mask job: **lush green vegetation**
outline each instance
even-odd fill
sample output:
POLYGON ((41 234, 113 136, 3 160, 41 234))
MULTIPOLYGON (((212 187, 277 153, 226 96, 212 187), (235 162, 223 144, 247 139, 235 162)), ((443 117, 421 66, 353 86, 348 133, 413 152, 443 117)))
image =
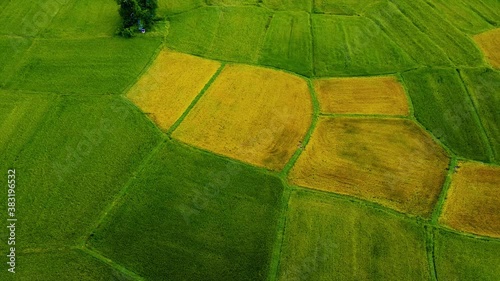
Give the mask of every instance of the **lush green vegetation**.
POLYGON ((22 263, 16 272, 16 278, 12 279, 12 274, 4 270, 0 271, 0 278, 4 280, 72 280, 87 281, 132 280, 126 275, 118 270, 111 268, 104 263, 94 258, 79 250, 69 250, 65 249, 57 251, 40 252, 25 254, 22 257, 22 263))
MULTIPOLYGON (((158 15, 169 21, 131 40, 120 39, 115 32, 122 26, 117 3, 113 0, 0 0, 0 16, 4 23, 0 32, 0 171, 16 168, 19 229, 17 233, 17 280, 274 280, 437 280, 475 280, 496 280, 499 275, 500 239, 464 235, 443 230, 436 222, 439 208, 446 200, 446 185, 456 176, 451 172, 433 216, 434 220, 410 217, 366 201, 284 185, 293 162, 280 174, 259 169, 169 140, 139 109, 124 97, 126 91, 144 72, 159 49, 164 47, 220 61, 261 65, 293 72, 311 78, 330 76, 376 76, 390 73, 401 77, 413 105, 409 122, 415 118, 458 157, 500 164, 499 71, 489 68, 471 36, 500 26, 500 0, 462 0, 451 3, 444 0, 314 0, 159 0, 158 15)), ((0 280, 10 280, 4 259, 0 280)), ((7 228, 1 227, 0 239, 8 238, 7 228)), ((7 215, 4 208, 0 213, 0 219, 6 221, 7 215)), ((0 201, 7 202, 7 194, 2 192, 0 201)), ((309 148, 306 140, 296 148, 309 148)), ((1 252, 8 252, 4 239, 1 252)), ((267 134, 265 129, 255 134, 267 134)))
POLYGON ((494 158, 497 163, 500 163, 500 112, 500 96, 498 92, 500 88, 500 72, 498 71, 486 68, 479 68, 477 69, 470 69, 462 70, 461 72, 478 113, 487 135, 494 154, 494 158))
POLYGON ((472 280, 493 281, 497 280, 500 275, 500 257, 498 254, 500 250, 500 241, 491 241, 474 238, 466 237, 445 231, 440 230, 435 232, 435 248, 434 253, 438 280, 472 280))
MULTIPOLYGON (((17 195, 17 199, 26 208, 19 208, 19 215, 23 222, 23 231, 18 232, 18 240, 23 242, 18 246, 18 250, 59 247, 74 244, 91 229, 105 207, 110 204, 116 194, 128 180, 143 160, 160 141, 159 131, 135 108, 118 97, 107 97, 80 98, 68 97, 60 98, 57 104, 52 103, 50 111, 38 128, 37 132, 29 138, 27 129, 34 126, 28 112, 26 118, 21 120, 19 127, 27 132, 18 144, 26 143, 21 149, 17 148, 18 142, 10 146, 8 157, 2 161, 2 170, 14 166, 18 172, 18 184, 23 190, 17 195)), ((28 105, 35 109, 42 104, 39 99, 34 98, 33 103, 28 105)), ((6 212, 2 212, 0 217, 5 218, 6 212)), ((11 111, 11 115, 18 112, 11 111)))
POLYGON ((488 151, 488 143, 486 139, 480 122, 472 102, 466 89, 463 84, 457 71, 453 69, 422 69, 403 73, 403 77, 413 104, 416 118, 439 139, 455 153, 460 156, 472 159, 487 161, 491 160, 488 151))
POLYGON ((249 167, 233 163, 207 153, 202 153, 175 143, 168 142, 159 151, 132 183, 120 205, 105 221, 90 239, 89 244, 115 261, 151 280, 164 280, 166 276, 171 280, 265 280, 269 267, 272 246, 275 238, 281 195, 283 187, 279 179, 261 174, 249 167))
POLYGON ((482 64, 482 55, 471 39, 457 29, 450 23, 441 19, 439 12, 431 8, 423 1, 391 0, 398 8, 414 25, 434 42, 441 49, 445 51, 447 56, 455 66, 477 66, 482 64))
POLYGON ((119 7, 119 13, 122 19, 122 27, 119 34, 125 37, 131 37, 135 35, 133 34, 140 31, 144 32, 147 27, 147 29, 151 28, 156 18, 156 11, 158 7, 158 0, 115 0, 119 7))
POLYGON ((430 280, 430 274, 426 256, 425 233, 423 226, 394 215, 379 210, 346 200, 338 199, 307 191, 293 192, 289 204, 289 208, 279 270, 279 280, 395 280, 430 280))
MULTIPOLYGON (((46 37, 67 37, 72 38, 112 36, 120 28, 121 24, 120 16, 117 12, 117 5, 115 1, 109 0, 102 1, 88 0, 66 0, 67 4, 60 6, 57 13, 45 30, 41 31, 41 36, 46 37)), ((62 3, 65 1, 58 1, 62 3)))
POLYGON ((312 57, 312 39, 309 25, 310 15, 304 12, 279 12, 274 14, 271 23, 267 32, 261 55, 259 61, 260 64, 267 65, 290 70, 308 76, 312 76, 313 72, 312 57))
POLYGON ((385 2, 374 5, 367 9, 366 15, 382 28, 388 36, 415 60, 419 65, 445 66, 449 66, 451 63, 444 52, 424 33, 415 26, 410 19, 405 16, 395 5, 389 2, 385 2))
POLYGON ((149 61, 161 42, 160 38, 138 38, 134 40, 128 40, 120 38, 101 38, 97 39, 74 39, 36 40, 26 57, 19 71, 7 86, 10 89, 68 94, 72 93, 79 94, 115 94, 120 93, 128 86, 136 80, 138 76, 149 61))
MULTIPOLYGON (((484 8, 481 2, 484 1, 457 1, 451 6, 447 0, 425 0, 430 6, 434 7, 437 12, 444 16, 445 19, 464 32, 472 34, 476 34, 493 28, 492 21, 486 18, 484 12, 479 12, 478 8, 484 8), (467 2, 475 2, 473 6, 468 5, 467 2)), ((497 3, 497 1, 491 1, 497 3)))

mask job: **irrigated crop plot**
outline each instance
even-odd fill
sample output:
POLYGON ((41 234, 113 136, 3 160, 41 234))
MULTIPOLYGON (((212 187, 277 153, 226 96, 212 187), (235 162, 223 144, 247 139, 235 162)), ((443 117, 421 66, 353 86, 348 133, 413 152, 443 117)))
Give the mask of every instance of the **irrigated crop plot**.
POLYGON ((412 59, 403 51, 375 24, 371 21, 365 18, 351 17, 339 17, 328 15, 312 15, 312 22, 314 54, 314 63, 315 75, 320 77, 341 76, 350 76, 393 72, 404 69, 409 69, 415 65, 412 59))
POLYGON ((432 140, 430 136, 409 120, 389 119, 343 118, 321 118, 314 132, 310 141, 289 175, 291 182, 295 184, 321 190, 350 195, 377 202, 403 212, 415 215, 428 216, 431 212, 443 185, 448 165, 448 158, 443 149, 432 140))
POLYGON ((55 95, 41 95, 31 94, 27 95, 18 93, 11 93, 0 91, 0 167, 4 167, 7 163, 11 161, 14 156, 18 154, 20 149, 28 141, 38 128, 48 111, 57 104, 55 95))
POLYGON ((310 126, 312 118, 312 105, 310 93, 306 81, 296 76, 282 72, 253 66, 235 65, 228 65, 214 82, 172 135, 174 137, 186 143, 253 164, 275 170, 281 170, 299 146, 310 126))
POLYGON ((66 39, 46 40, 36 40, 26 57, 20 70, 12 81, 7 84, 7 88, 41 92, 54 92, 64 94, 101 94, 120 93, 135 80, 151 58, 154 50, 158 48, 161 42, 159 38, 138 38, 134 40, 128 40, 120 38, 98 38, 100 39, 70 40, 66 39))
POLYGON ((500 27, 483 33, 475 36, 474 39, 480 47, 484 53, 486 57, 492 66, 496 68, 500 68, 500 27))
POLYGON ((440 219, 440 222, 446 225, 459 230, 489 236, 500 237, 500 197, 498 196, 500 179, 500 167, 488 166, 484 164, 469 162, 461 162, 459 166, 458 172, 453 175, 451 184, 440 219))
POLYGON ((414 71, 406 72, 402 75, 414 107, 416 119, 420 122, 455 153, 460 156, 483 161, 491 160, 488 149, 488 142, 473 104, 466 89, 463 84, 459 75, 455 69, 420 69, 414 71))
MULTIPOLYGON (((475 1, 471 0, 463 1, 456 1, 451 6, 448 0, 426 0, 426 2, 440 13, 449 22, 464 32, 471 34, 476 34, 489 29, 493 28, 492 21, 484 16, 486 15, 478 9, 481 5, 485 9, 483 2, 497 2, 495 1, 475 1), (473 5, 467 5, 467 2, 473 2, 473 5)), ((485 8, 489 10, 489 6, 485 8)))
POLYGON ((408 53, 411 58, 419 64, 423 65, 442 66, 449 66, 451 63, 445 53, 422 31, 404 14, 393 4, 389 2, 382 2, 378 4, 370 6, 367 10, 366 15, 374 21, 401 49, 408 53))
POLYGON ((314 84, 322 112, 324 113, 345 114, 371 114, 394 115, 408 115, 409 111, 408 100, 402 86, 394 76, 387 76, 383 77, 338 78, 314 80, 314 84))
POLYGON ((47 27, 40 35, 44 37, 67 37, 72 38, 91 37, 112 36, 120 26, 120 17, 117 12, 117 6, 115 1, 77 0, 53 0, 47 2, 47 10, 55 13, 53 19, 47 27))
POLYGON ((0 53, 0 88, 15 74, 15 70, 17 70, 17 66, 21 61, 30 45, 32 44, 32 40, 24 38, 18 37, 13 37, 1 38, 0 36, 0 50, 2 50, 0 53))
POLYGON ((264 44, 261 53, 259 61, 260 64, 272 66, 290 70, 307 76, 311 76, 313 72, 312 55, 312 38, 309 24, 310 18, 310 14, 303 12, 279 12, 274 14, 268 30, 264 44))
POLYGON ((447 56, 455 66, 477 66, 482 65, 482 57, 480 52, 475 46, 472 40, 466 35, 461 32, 450 23, 443 20, 438 11, 434 10, 424 1, 391 0, 404 15, 410 19, 413 24, 426 34, 441 50, 445 51, 447 56))
POLYGON ((140 111, 117 97, 105 97, 79 98, 66 96, 55 103, 45 104, 36 98, 18 127, 22 129, 31 127, 35 114, 50 105, 50 111, 44 121, 36 126, 37 131, 26 142, 27 134, 16 144, 24 144, 22 150, 9 153, 6 161, 2 163, 2 168, 7 169, 4 165, 14 164, 19 173, 18 186, 22 186, 22 190, 16 198, 27 207, 22 208, 23 228, 18 234, 18 240, 23 242, 17 250, 56 248, 73 244, 87 232, 99 216, 101 211, 111 202, 115 195, 129 179, 145 157, 160 141, 159 133, 140 111))
POLYGON ((434 240, 435 242, 435 247, 434 251, 436 271, 438 280, 470 280, 497 281, 500 274, 500 254, 500 242, 474 238, 466 237, 445 231, 436 231, 434 240))
POLYGON ((212 155, 169 142, 160 149, 132 183, 125 197, 121 200, 113 214, 106 219, 90 239, 90 245, 120 264, 150 280, 247 280, 251 281, 266 280, 275 236, 283 186, 278 178, 260 174, 252 167, 234 163, 212 155))
POLYGON ((500 72, 498 71, 486 68, 477 68, 475 69, 471 69, 461 70, 461 74, 466 84, 473 102, 476 108, 483 126, 489 139, 489 143, 492 148, 493 157, 496 163, 500 163, 500 115, 499 111, 500 107, 500 97, 499 93, 500 85, 500 72))
POLYGON ((382 211, 343 199, 336 199, 322 195, 304 191, 293 192, 290 200, 285 233, 282 249, 278 280, 286 281, 293 280, 336 280, 340 281, 353 280, 374 280, 375 276, 380 280, 430 280, 430 274, 426 256, 425 236, 423 226, 411 221, 407 221, 401 217, 392 215, 382 211))
POLYGON ((166 130, 179 118, 216 72, 220 66, 219 62, 209 60, 189 55, 166 50, 161 52, 149 69, 133 87, 126 96, 132 101, 155 121, 161 129, 166 130))
POLYGON ((171 47, 177 50, 194 54, 203 55, 209 58, 231 61, 246 63, 257 63, 260 49, 260 45, 264 42, 266 30, 271 20, 272 15, 268 10, 257 7, 228 7, 223 9, 216 7, 206 7, 197 9, 172 17, 170 29, 167 41, 171 47))

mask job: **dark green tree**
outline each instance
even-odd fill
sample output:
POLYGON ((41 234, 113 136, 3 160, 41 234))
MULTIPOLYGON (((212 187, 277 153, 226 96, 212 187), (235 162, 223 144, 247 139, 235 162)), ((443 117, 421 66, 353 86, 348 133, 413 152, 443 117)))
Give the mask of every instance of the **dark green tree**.
POLYGON ((132 34, 137 31, 141 28, 150 28, 154 23, 157 7, 158 9, 158 4, 157 0, 116 0, 119 6, 119 13, 123 21, 123 25, 120 34, 126 37, 130 37, 134 35, 132 34))

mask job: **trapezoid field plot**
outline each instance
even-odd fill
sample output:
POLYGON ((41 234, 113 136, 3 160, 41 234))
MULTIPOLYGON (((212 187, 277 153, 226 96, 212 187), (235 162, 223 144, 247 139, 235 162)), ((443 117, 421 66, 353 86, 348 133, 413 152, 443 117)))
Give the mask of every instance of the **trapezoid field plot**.
POLYGON ((453 175, 451 183, 440 219, 441 223, 458 230, 493 237, 500 237, 500 200, 497 195, 499 191, 498 183, 500 182, 500 168, 472 162, 459 163, 457 174, 453 175))
POLYGON ((433 141, 431 137, 411 121, 402 119, 333 118, 321 118, 307 146, 290 173, 289 178, 292 183, 298 185, 326 191, 350 195, 379 203, 409 214, 425 216, 430 215, 440 193, 449 163, 449 159, 444 150, 433 141))

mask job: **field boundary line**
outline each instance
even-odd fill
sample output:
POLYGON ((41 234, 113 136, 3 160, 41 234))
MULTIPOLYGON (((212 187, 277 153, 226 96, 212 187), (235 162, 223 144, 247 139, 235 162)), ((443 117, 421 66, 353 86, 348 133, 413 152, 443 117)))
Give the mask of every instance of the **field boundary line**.
POLYGON ((135 280, 141 280, 139 281, 145 280, 145 279, 136 273, 119 264, 112 260, 106 257, 96 250, 92 248, 84 247, 75 247, 74 249, 78 250, 92 257, 97 260, 118 271, 121 273, 133 278, 135 280))
POLYGON ((438 138, 429 130, 422 124, 419 121, 415 116, 415 119, 412 119, 413 122, 431 137, 433 141, 444 149, 450 158, 454 157, 458 157, 458 155, 449 147, 445 144, 438 138))
POLYGON ((388 207, 376 202, 371 201, 351 195, 338 193, 322 190, 312 188, 303 186, 295 185, 290 185, 291 191, 299 191, 319 195, 323 198, 327 199, 332 198, 351 202, 363 207, 374 209, 390 214, 401 219, 406 220, 416 221, 431 225, 430 218, 426 218, 421 216, 408 214, 388 207))
POLYGON ((94 231, 98 229, 103 223, 107 216, 112 212, 114 208, 120 206, 119 202, 126 194, 133 181, 135 180, 137 176, 146 166, 151 160, 165 144, 167 140, 162 137, 159 142, 151 151, 148 155, 146 155, 135 171, 131 174, 128 180, 125 184, 115 196, 108 206, 104 208, 97 219, 94 224, 89 227, 79 239, 77 239, 77 243, 84 247, 87 245, 94 231))
POLYGON ((166 133, 170 138, 172 134, 182 122, 186 117, 189 113, 195 106, 202 97, 205 94, 212 84, 218 77, 225 67, 227 63, 221 63, 221 65, 218 69, 213 75, 200 92, 193 100, 188 107, 183 113, 170 128, 169 128, 166 133))
POLYGON ((407 102, 409 110, 409 117, 414 120, 416 120, 415 114, 414 105, 413 101, 409 93, 409 88, 408 88, 404 79, 401 73, 399 73, 395 74, 396 77, 400 83, 403 89, 403 91, 407 99, 407 102))
POLYGON ((147 72, 156 60, 158 57, 161 51, 165 49, 165 42, 162 38, 162 40, 159 45, 155 50, 146 64, 142 69, 135 79, 125 86, 121 93, 118 95, 126 97, 126 95, 134 85, 138 83, 138 82, 147 72))
POLYGON ((481 134, 484 139, 485 143, 486 142, 488 154, 490 162, 495 162, 495 155, 493 149, 492 141, 484 126, 482 119, 478 111, 478 107, 476 103, 474 101, 467 85, 465 82, 461 72, 460 69, 456 69, 456 71, 460 79, 462 86, 465 90, 467 98, 466 98, 469 104, 472 108, 474 112, 474 118, 476 122, 478 122, 479 125, 481 129, 481 134))
POLYGON ((288 212, 289 207, 289 203, 291 196, 292 190, 289 186, 284 178, 280 177, 283 187, 283 193, 281 199, 281 204, 280 212, 276 229, 276 235, 269 266, 268 280, 273 281, 278 280, 279 269, 281 262, 281 258, 282 248, 284 243, 288 212))
POLYGON ((221 154, 214 152, 204 148, 198 147, 188 143, 186 143, 178 139, 168 137, 170 141, 174 142, 184 147, 195 150, 201 153, 209 154, 213 156, 218 157, 227 161, 241 165, 244 165, 251 168, 260 173, 267 175, 275 176, 279 177, 280 175, 278 171, 276 171, 260 166, 234 158, 221 154))
POLYGON ((35 44, 35 41, 39 40, 38 39, 37 37, 26 37, 25 39, 30 41, 30 45, 25 51, 23 56, 19 60, 12 68, 13 68, 11 72, 8 73, 6 77, 3 84, 4 85, 0 84, 0 88, 1 87, 5 89, 8 89, 9 84, 11 83, 15 76, 19 75, 21 73, 19 73, 23 65, 27 62, 32 49, 35 44))
POLYGON ((285 179, 287 178, 288 174, 293 167, 300 156, 305 149, 310 140, 319 120, 320 116, 320 105, 313 85, 311 79, 306 79, 308 86, 312 105, 313 113, 311 116, 311 124, 306 134, 302 140, 301 145, 294 153, 290 159, 285 165, 282 170, 279 174, 285 179))
POLYGON ((425 234, 426 252, 428 264, 429 273, 432 281, 438 281, 437 274, 437 270, 435 262, 435 255, 434 251, 435 251, 434 229, 435 228, 431 225, 426 225, 424 226, 425 234))
POLYGON ((352 113, 347 114, 327 113, 320 113, 319 115, 320 117, 337 118, 348 118, 369 119, 398 119, 409 120, 413 121, 414 120, 410 116, 398 115, 378 114, 350 114, 352 113))
MULTIPOLYGON (((17 155, 22 155, 22 153, 33 140, 33 139, 37 137, 40 132, 48 123, 53 117, 54 119, 54 113, 57 108, 62 102, 62 97, 61 97, 57 95, 53 98, 53 107, 49 108, 40 120, 38 124, 31 135, 19 149, 17 153, 17 155)), ((17 163, 17 156, 16 158, 13 163, 13 164, 17 163)))
POLYGON ((313 24, 313 14, 311 13, 309 13, 309 27, 311 39, 311 55, 312 71, 311 75, 312 74, 311 78, 316 77, 316 73, 315 56, 315 52, 316 48, 315 44, 315 40, 313 24))
POLYGON ((454 156, 450 161, 447 175, 446 176, 445 182, 443 184, 441 192, 435 205, 432 214, 432 223, 437 224, 438 224, 438 219, 442 212, 442 209, 444 205, 453 176, 456 167, 458 163, 458 159, 454 156))

